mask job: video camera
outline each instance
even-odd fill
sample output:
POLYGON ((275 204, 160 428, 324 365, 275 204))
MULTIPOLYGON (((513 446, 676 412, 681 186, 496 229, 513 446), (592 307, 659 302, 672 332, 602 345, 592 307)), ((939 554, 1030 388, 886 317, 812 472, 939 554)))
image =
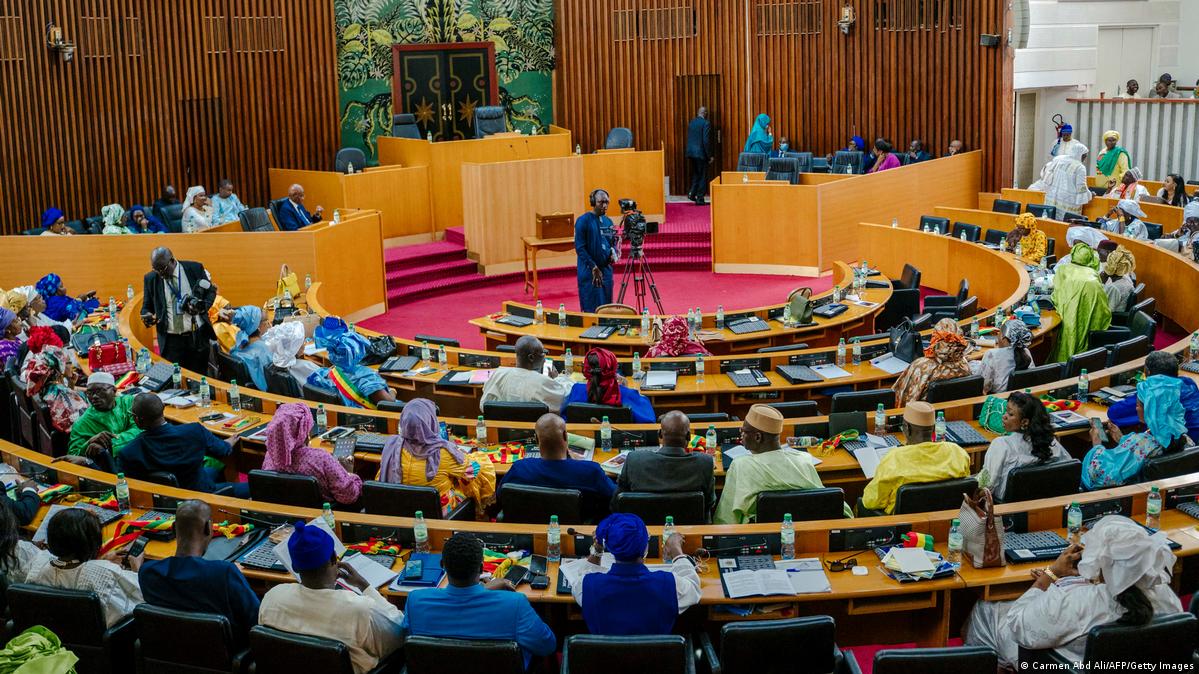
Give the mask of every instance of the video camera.
POLYGON ((640 251, 644 243, 644 239, 647 234, 657 234, 659 227, 658 223, 647 221, 642 212, 638 210, 637 203, 631 199, 620 199, 619 204, 622 214, 622 227, 623 237, 628 240, 633 250, 640 251))

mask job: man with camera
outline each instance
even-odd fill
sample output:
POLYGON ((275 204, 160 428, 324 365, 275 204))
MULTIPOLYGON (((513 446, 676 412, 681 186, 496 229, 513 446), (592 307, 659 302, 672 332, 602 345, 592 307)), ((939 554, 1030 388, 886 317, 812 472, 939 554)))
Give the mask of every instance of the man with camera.
POLYGON ((160 246, 151 253, 152 271, 144 275, 143 302, 140 316, 147 327, 156 327, 160 355, 165 359, 193 372, 204 373, 207 369, 209 341, 214 335, 207 313, 216 298, 216 290, 202 264, 194 261, 177 261, 169 249, 160 246))
POLYGON ((613 302, 613 265, 617 259, 612 220, 605 215, 611 199, 604 189, 596 189, 588 197, 593 210, 576 218, 574 239, 577 258, 577 279, 582 312, 594 312, 599 306, 613 302))

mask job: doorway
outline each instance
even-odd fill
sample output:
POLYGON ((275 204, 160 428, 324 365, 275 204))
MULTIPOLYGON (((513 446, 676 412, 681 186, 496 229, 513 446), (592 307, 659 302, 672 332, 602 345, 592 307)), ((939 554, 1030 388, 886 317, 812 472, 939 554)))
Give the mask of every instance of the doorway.
POLYGON ((1124 91, 1124 86, 1129 79, 1137 79, 1140 86, 1139 97, 1147 97, 1152 89, 1152 83, 1157 77, 1152 57, 1154 50, 1154 27, 1107 27, 1099 29, 1098 44, 1098 55, 1095 90, 1091 94, 1096 97, 1103 91, 1110 99, 1124 91))
POLYGON ((716 159, 709 167, 707 177, 708 182, 722 170, 720 160, 721 117, 719 108, 720 94, 720 74, 676 76, 674 86, 674 128, 678 130, 669 136, 674 142, 666 142, 666 163, 671 195, 685 195, 691 180, 690 165, 685 156, 687 126, 700 106, 706 107, 708 112, 707 118, 712 127, 711 134, 711 153, 716 159))
POLYGON ((393 108, 396 113, 410 113, 414 115, 422 137, 431 132, 435 141, 474 139, 474 110, 478 107, 498 104, 498 84, 496 75, 494 42, 444 44, 393 45, 393 108))

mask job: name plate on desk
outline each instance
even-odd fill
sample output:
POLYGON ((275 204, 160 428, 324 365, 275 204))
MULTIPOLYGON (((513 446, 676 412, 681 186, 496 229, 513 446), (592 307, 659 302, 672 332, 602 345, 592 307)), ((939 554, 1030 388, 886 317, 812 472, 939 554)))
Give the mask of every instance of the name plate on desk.
POLYGON ((865 550, 898 543, 902 536, 912 530, 912 526, 908 524, 896 524, 898 525, 845 529, 834 529, 829 531, 829 552, 835 552, 865 550))
POLYGON ((410 528, 389 527, 369 524, 342 522, 341 529, 345 543, 360 543, 374 538, 387 541, 393 541, 400 544, 404 549, 412 549, 415 544, 414 531, 410 528))
POLYGON ((733 371, 748 369, 756 369, 766 371, 770 369, 769 362, 769 358, 738 358, 736 359, 728 359, 720 361, 720 369, 721 373, 727 373, 733 371))
POLYGON ((480 368, 498 368, 501 362, 499 356, 490 356, 478 354, 470 354, 460 353, 458 357, 458 364, 465 367, 480 368))
MULTIPOLYGON (((1083 526, 1089 528, 1099 519, 1105 516, 1114 514, 1132 518, 1133 502, 1132 496, 1128 496, 1092 502, 1079 503, 1083 518, 1083 526)), ((1066 527, 1069 507, 1065 505, 1062 509, 1061 527, 1066 527)))
POLYGON ((761 534, 727 535, 703 535, 701 545, 714 557, 727 558, 748 555, 779 555, 781 548, 781 536, 777 533, 761 534))
POLYGON ((680 362, 651 362, 648 368, 652 371, 674 371, 681 376, 695 374, 695 361, 682 361, 680 362))
MULTIPOLYGON (((503 554, 519 550, 533 550, 534 536, 530 534, 512 534, 492 532, 466 532, 482 541, 485 547, 493 551, 503 554)), ((453 531, 454 535, 465 532, 453 531)))

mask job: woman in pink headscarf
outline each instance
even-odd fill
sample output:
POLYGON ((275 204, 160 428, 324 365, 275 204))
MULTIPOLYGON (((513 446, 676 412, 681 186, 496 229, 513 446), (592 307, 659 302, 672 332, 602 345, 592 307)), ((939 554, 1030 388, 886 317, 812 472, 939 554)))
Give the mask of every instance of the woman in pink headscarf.
POLYGON ((323 499, 346 506, 356 504, 361 494, 362 479, 340 463, 327 451, 307 446, 313 424, 312 414, 304 404, 288 403, 278 407, 267 429, 266 452, 262 469, 284 473, 313 476, 317 480, 323 499))
POLYGON ((709 352, 698 338, 691 339, 686 319, 681 316, 673 316, 666 321, 662 328, 660 339, 646 352, 646 357, 676 357, 685 355, 700 354, 709 355, 709 352))

